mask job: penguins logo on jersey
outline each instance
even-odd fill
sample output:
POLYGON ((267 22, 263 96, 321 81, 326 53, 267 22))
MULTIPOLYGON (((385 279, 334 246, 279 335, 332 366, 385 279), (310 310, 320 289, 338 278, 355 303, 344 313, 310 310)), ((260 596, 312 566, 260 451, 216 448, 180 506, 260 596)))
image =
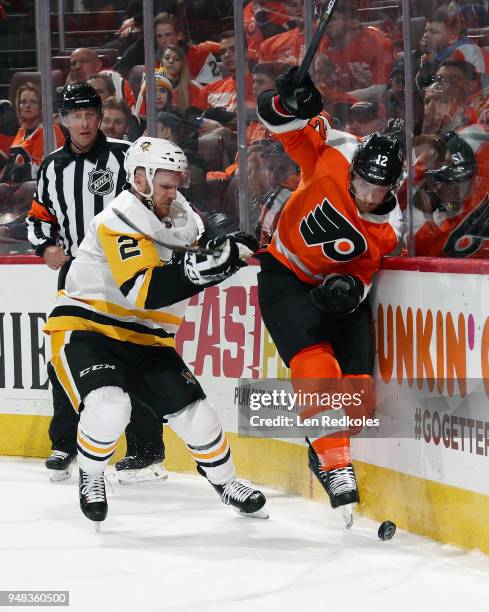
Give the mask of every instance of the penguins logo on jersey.
POLYGON ((300 223, 300 232, 306 244, 311 247, 321 245, 324 255, 335 262, 347 262, 363 254, 367 249, 367 243, 363 235, 351 224, 349 220, 336 210, 326 197, 322 203, 317 205, 315 209, 304 216, 300 223))
POLYGON ((113 175, 114 173, 109 169, 93 169, 88 176, 88 190, 95 195, 106 195, 112 192, 114 188, 113 175))

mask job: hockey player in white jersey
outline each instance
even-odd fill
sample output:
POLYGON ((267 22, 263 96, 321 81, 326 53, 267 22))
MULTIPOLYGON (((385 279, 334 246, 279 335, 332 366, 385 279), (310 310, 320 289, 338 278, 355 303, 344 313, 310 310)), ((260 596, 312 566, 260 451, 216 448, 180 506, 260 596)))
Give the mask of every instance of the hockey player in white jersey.
POLYGON ((228 442, 216 414, 201 387, 175 349, 175 335, 182 320, 188 299, 208 286, 217 284, 245 265, 239 253, 251 254, 257 245, 252 237, 241 233, 222 236, 208 244, 214 255, 176 254, 175 248, 195 244, 203 230, 201 220, 177 189, 186 175, 187 161, 183 151, 166 140, 142 136, 127 151, 125 165, 131 190, 122 192, 108 208, 94 218, 68 274, 64 291, 60 293, 44 330, 53 336, 53 346, 61 347, 52 355, 53 385, 61 385, 80 415, 77 438, 80 506, 85 516, 98 524, 108 513, 103 473, 130 418, 131 396, 146 404, 158 418, 164 419, 185 442, 197 465, 198 472, 207 478, 225 503, 234 506, 242 515, 267 517, 264 494, 236 479, 228 442), (172 245, 173 249, 163 247, 160 243, 172 245))

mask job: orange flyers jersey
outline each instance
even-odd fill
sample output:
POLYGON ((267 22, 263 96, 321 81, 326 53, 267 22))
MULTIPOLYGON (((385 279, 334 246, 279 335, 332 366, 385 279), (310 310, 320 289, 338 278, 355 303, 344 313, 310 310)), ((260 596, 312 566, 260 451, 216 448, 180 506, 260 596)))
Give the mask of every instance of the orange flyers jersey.
MULTIPOLYGON (((44 157, 44 128, 40 125, 26 138, 26 132, 24 128, 20 128, 16 135, 9 151, 10 157, 15 158, 17 164, 31 164, 31 175, 30 179, 35 179, 40 165, 44 157)), ((58 124, 54 124, 55 145, 57 149, 63 145, 65 138, 60 126, 58 124)))
POLYGON ((489 258, 489 235, 488 231, 489 207, 489 135, 481 126, 473 125, 462 129, 457 132, 472 148, 476 157, 477 173, 473 181, 472 193, 465 201, 459 214, 451 217, 447 216, 446 212, 437 211, 431 216, 414 209, 415 248, 416 254, 422 256, 432 256, 481 259, 489 258))
POLYGON ((278 61, 294 65, 299 64, 304 55, 304 32, 300 32, 297 27, 291 30, 272 37, 264 41, 259 50, 259 62, 267 62, 278 61))
MULTIPOLYGON (((237 108, 236 87, 236 80, 231 76, 224 79, 209 84, 202 89, 200 103, 199 107, 204 109, 209 108, 223 108, 228 111, 235 112, 237 108)), ((254 105, 254 100, 252 90, 252 75, 246 74, 246 100, 249 105, 254 105)))
POLYGON ((360 88, 365 86, 357 83, 354 73, 356 67, 364 67, 369 69, 371 73, 371 84, 385 84, 389 82, 390 76, 395 59, 394 47, 384 34, 372 28, 362 28, 348 46, 339 50, 329 49, 327 38, 321 46, 321 50, 337 67, 339 88, 349 91, 360 88))
POLYGON ((274 126, 264 122, 267 127, 283 145, 289 156, 301 167, 301 180, 297 189, 289 198, 283 209, 271 243, 268 247, 269 252, 285 266, 292 270, 300 280, 312 284, 320 284, 329 274, 352 274, 361 279, 366 286, 370 285, 373 276, 379 267, 382 256, 394 250, 400 236, 401 226, 401 213, 396 200, 392 211, 386 214, 363 214, 359 212, 349 190, 350 165, 358 144, 357 139, 351 134, 333 129, 326 114, 322 113, 309 121, 296 119, 284 125, 274 126))

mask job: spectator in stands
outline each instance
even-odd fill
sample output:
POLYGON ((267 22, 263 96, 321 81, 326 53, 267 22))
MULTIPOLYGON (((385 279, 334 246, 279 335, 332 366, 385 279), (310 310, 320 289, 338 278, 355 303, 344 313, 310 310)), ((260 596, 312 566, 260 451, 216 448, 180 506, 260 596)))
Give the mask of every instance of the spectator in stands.
MULTIPOLYGON (((194 45, 185 40, 174 15, 164 12, 155 16, 155 31, 156 61, 159 66, 162 50, 169 45, 180 46, 186 55, 191 77, 202 85, 218 80, 221 76, 217 64, 217 60, 214 54, 219 52, 220 48, 219 43, 209 41, 194 45)), ((127 75, 130 69, 136 65, 145 64, 144 45, 143 36, 131 45, 116 64, 115 68, 127 75)))
MULTIPOLYGON (((222 108, 228 111, 235 112, 237 107, 236 90, 236 43, 234 31, 226 31, 220 35, 219 40, 221 47, 221 58, 225 69, 229 76, 209 84, 202 89, 201 99, 203 108, 213 107, 214 108, 222 108)), ((252 89, 252 79, 251 75, 246 73, 246 97, 247 105, 251 107, 255 106, 252 89)))
POLYGON ((130 121, 133 116, 126 102, 123 100, 118 101, 115 97, 111 97, 102 102, 102 119, 100 128, 103 134, 107 137, 118 139, 120 140, 127 139, 126 134, 128 130, 130 121))
POLYGON ((218 42, 208 41, 198 44, 190 44, 185 40, 183 35, 178 26, 175 16, 164 12, 158 14, 155 18, 155 35, 158 59, 162 64, 162 57, 165 51, 168 46, 178 46, 186 56, 191 79, 193 79, 200 84, 206 84, 220 79, 221 75, 217 66, 217 60, 215 54, 220 52, 220 46, 218 42))
POLYGON ((254 51, 258 52, 264 40, 296 27, 296 23, 286 12, 283 2, 265 2, 252 0, 245 6, 243 15, 247 48, 254 51))
POLYGON ((96 91, 101 98, 104 103, 108 98, 116 96, 116 92, 114 84, 110 73, 100 72, 98 74, 94 74, 89 77, 87 81, 96 91))
MULTIPOLYGON (((155 70, 155 104, 157 112, 164 111, 170 111, 173 109, 172 102, 173 86, 168 72, 165 68, 161 67, 155 70)), ((145 120, 147 112, 146 89, 146 82, 144 75, 140 92, 136 103, 135 114, 141 120, 145 120)))
POLYGON ((256 227, 256 235, 262 247, 269 243, 277 225, 280 214, 291 193, 297 188, 300 177, 298 169, 295 163, 285 152, 282 145, 277 142, 273 142, 269 149, 265 154, 266 158, 266 169, 269 187, 269 191, 262 205, 260 213, 260 217, 256 227))
POLYGON ((360 99, 379 99, 386 90, 395 59, 395 53, 393 45, 382 32, 373 28, 363 27, 360 22, 356 8, 350 0, 344 0, 337 5, 327 29, 326 35, 320 49, 336 66, 338 71, 338 78, 337 85, 340 90, 345 91, 360 99))
POLYGON ((163 51, 161 58, 161 66, 168 71, 173 87, 172 102, 174 107, 178 108, 184 112, 191 106, 197 107, 201 107, 201 98, 202 86, 191 78, 185 53, 179 46, 169 45, 163 51))
MULTIPOLYGON (((22 182, 35 179, 40 165, 44 156, 44 142, 42 122, 42 102, 40 88, 30 81, 18 87, 15 98, 15 108, 20 126, 9 150, 9 155, 2 180, 8 182, 22 182)), ((54 127, 56 148, 64 143, 64 135, 59 125, 55 124, 54 127)))
POLYGON ((303 6, 302 0, 285 0, 284 5, 285 10, 289 19, 288 25, 289 29, 282 33, 267 39, 260 46, 258 53, 259 61, 263 62, 280 61, 294 65, 299 63, 304 53, 304 29, 303 6))
POLYGON ((394 65, 390 77, 390 84, 389 88, 382 97, 382 102, 386 110, 386 115, 388 119, 404 119, 405 115, 405 83, 404 60, 399 58, 394 65))
MULTIPOLYGON (((252 70, 252 91, 255 102, 262 92, 267 90, 276 88, 276 80, 278 76, 286 71, 291 66, 280 62, 262 62, 255 65, 252 70)), ((258 121, 255 109, 250 109, 249 124, 247 130, 247 142, 250 143, 257 140, 271 139, 271 135, 262 123, 258 121)))
POLYGON ((10 100, 0 100, 0 176, 3 169, 8 158, 10 147, 14 139, 19 127, 18 119, 10 100))
POLYGON ((440 135, 450 131, 459 129, 469 124, 470 122, 465 113, 465 109, 464 104, 456 100, 450 87, 441 81, 437 81, 424 90, 422 134, 440 135))
POLYGON ((422 55, 420 59, 420 67, 417 78, 418 84, 422 87, 426 85, 434 74, 443 60, 448 58, 462 60, 472 63, 475 69, 483 78, 483 82, 485 86, 484 80, 489 78, 485 76, 489 71, 489 54, 479 46, 470 42, 466 35, 466 25, 461 13, 449 14, 446 7, 440 7, 431 20, 427 21, 424 33, 419 45, 422 55))
POLYGON ((346 123, 348 116, 348 112, 352 104, 357 103, 359 99, 345 92, 338 89, 338 75, 336 66, 324 53, 320 53, 315 57, 314 68, 314 79, 317 87, 323 98, 323 107, 331 116, 335 120, 339 123, 341 130, 346 123))
POLYGON ((179 133, 178 124, 178 117, 174 114, 169 112, 161 111, 157 113, 156 120, 156 137, 168 140, 174 144, 178 144, 178 137, 179 133))
MULTIPOLYGON (((78 48, 71 53, 70 60, 70 71, 67 79, 67 83, 76 82, 87 82, 89 78, 102 71, 102 62, 95 51, 89 48, 78 48)), ((124 99, 128 104, 131 109, 135 103, 134 95, 127 81, 119 73, 114 70, 104 70, 104 72, 110 74, 114 85, 117 99, 124 99)))
POLYGON ((377 102, 361 101, 352 105, 349 110, 348 119, 345 130, 358 137, 364 137, 374 132, 383 133, 386 127, 385 108, 377 102))
POLYGON ((452 93, 455 100, 459 103, 464 105, 465 109, 465 113, 470 123, 476 123, 477 119, 483 108, 487 106, 487 97, 483 91, 480 76, 476 71, 472 63, 464 61, 449 58, 441 62, 436 74, 437 79, 446 85, 452 93))
POLYGON ((270 190, 270 178, 267 172, 266 162, 267 156, 273 143, 272 141, 260 141, 251 145, 248 151, 247 161, 248 185, 250 194, 249 207, 250 227, 256 227, 260 218, 262 206, 264 205, 268 194, 270 190))

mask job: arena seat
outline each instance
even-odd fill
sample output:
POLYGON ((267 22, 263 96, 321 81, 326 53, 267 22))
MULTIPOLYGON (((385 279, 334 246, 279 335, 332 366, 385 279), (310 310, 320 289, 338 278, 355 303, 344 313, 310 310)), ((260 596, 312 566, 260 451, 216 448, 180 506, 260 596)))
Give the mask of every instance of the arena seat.
MULTIPOLYGON (((41 76, 40 72, 16 72, 12 77, 9 88, 9 100, 14 104, 17 89, 26 82, 31 82, 36 85, 41 86, 41 76)), ((63 72, 59 70, 52 70, 52 78, 54 91, 58 87, 64 85, 65 79, 63 72)))

